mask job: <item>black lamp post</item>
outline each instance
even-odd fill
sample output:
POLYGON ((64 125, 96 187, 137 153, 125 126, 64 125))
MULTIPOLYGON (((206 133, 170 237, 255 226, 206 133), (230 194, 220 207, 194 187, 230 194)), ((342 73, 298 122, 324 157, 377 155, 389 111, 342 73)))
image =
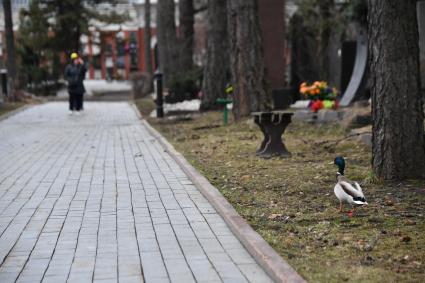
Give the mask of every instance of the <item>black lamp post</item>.
POLYGON ((157 118, 162 118, 164 117, 163 104, 163 74, 158 70, 157 70, 154 75, 154 76, 156 83, 156 106, 157 118))

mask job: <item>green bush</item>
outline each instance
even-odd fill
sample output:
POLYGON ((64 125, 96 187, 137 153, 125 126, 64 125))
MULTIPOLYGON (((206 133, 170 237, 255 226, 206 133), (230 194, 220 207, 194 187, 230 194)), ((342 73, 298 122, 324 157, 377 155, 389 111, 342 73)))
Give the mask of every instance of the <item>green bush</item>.
POLYGON ((166 103, 174 103, 197 98, 202 85, 202 81, 203 69, 199 67, 197 67, 186 72, 176 75, 170 79, 169 84, 169 94, 165 98, 166 103))

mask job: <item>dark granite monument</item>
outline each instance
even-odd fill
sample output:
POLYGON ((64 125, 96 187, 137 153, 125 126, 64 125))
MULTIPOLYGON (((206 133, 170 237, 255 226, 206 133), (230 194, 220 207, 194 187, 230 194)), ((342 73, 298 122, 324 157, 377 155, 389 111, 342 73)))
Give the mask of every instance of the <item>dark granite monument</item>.
POLYGON ((283 109, 288 107, 291 103, 291 93, 285 90, 285 0, 259 0, 259 12, 263 43, 264 59, 266 67, 268 83, 271 89, 273 97, 275 109, 283 109))

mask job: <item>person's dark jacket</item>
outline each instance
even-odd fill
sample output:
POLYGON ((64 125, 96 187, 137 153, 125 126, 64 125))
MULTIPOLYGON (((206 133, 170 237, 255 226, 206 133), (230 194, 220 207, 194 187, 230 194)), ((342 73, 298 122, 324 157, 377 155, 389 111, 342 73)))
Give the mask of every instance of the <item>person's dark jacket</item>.
POLYGON ((71 93, 84 93, 85 91, 84 85, 83 82, 87 70, 84 64, 75 64, 71 63, 66 66, 64 76, 68 83, 68 91, 71 93))

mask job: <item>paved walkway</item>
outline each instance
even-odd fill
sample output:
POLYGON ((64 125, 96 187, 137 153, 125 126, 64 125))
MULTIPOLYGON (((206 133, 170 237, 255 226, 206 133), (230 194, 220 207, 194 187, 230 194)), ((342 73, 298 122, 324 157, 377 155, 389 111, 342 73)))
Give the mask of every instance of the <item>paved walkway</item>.
POLYGON ((174 161, 139 121, 133 109, 126 103, 86 103, 83 116, 67 116, 66 103, 55 102, 32 107, 0 123, 0 282, 128 282, 269 282, 271 281, 230 231, 222 219, 174 161))

